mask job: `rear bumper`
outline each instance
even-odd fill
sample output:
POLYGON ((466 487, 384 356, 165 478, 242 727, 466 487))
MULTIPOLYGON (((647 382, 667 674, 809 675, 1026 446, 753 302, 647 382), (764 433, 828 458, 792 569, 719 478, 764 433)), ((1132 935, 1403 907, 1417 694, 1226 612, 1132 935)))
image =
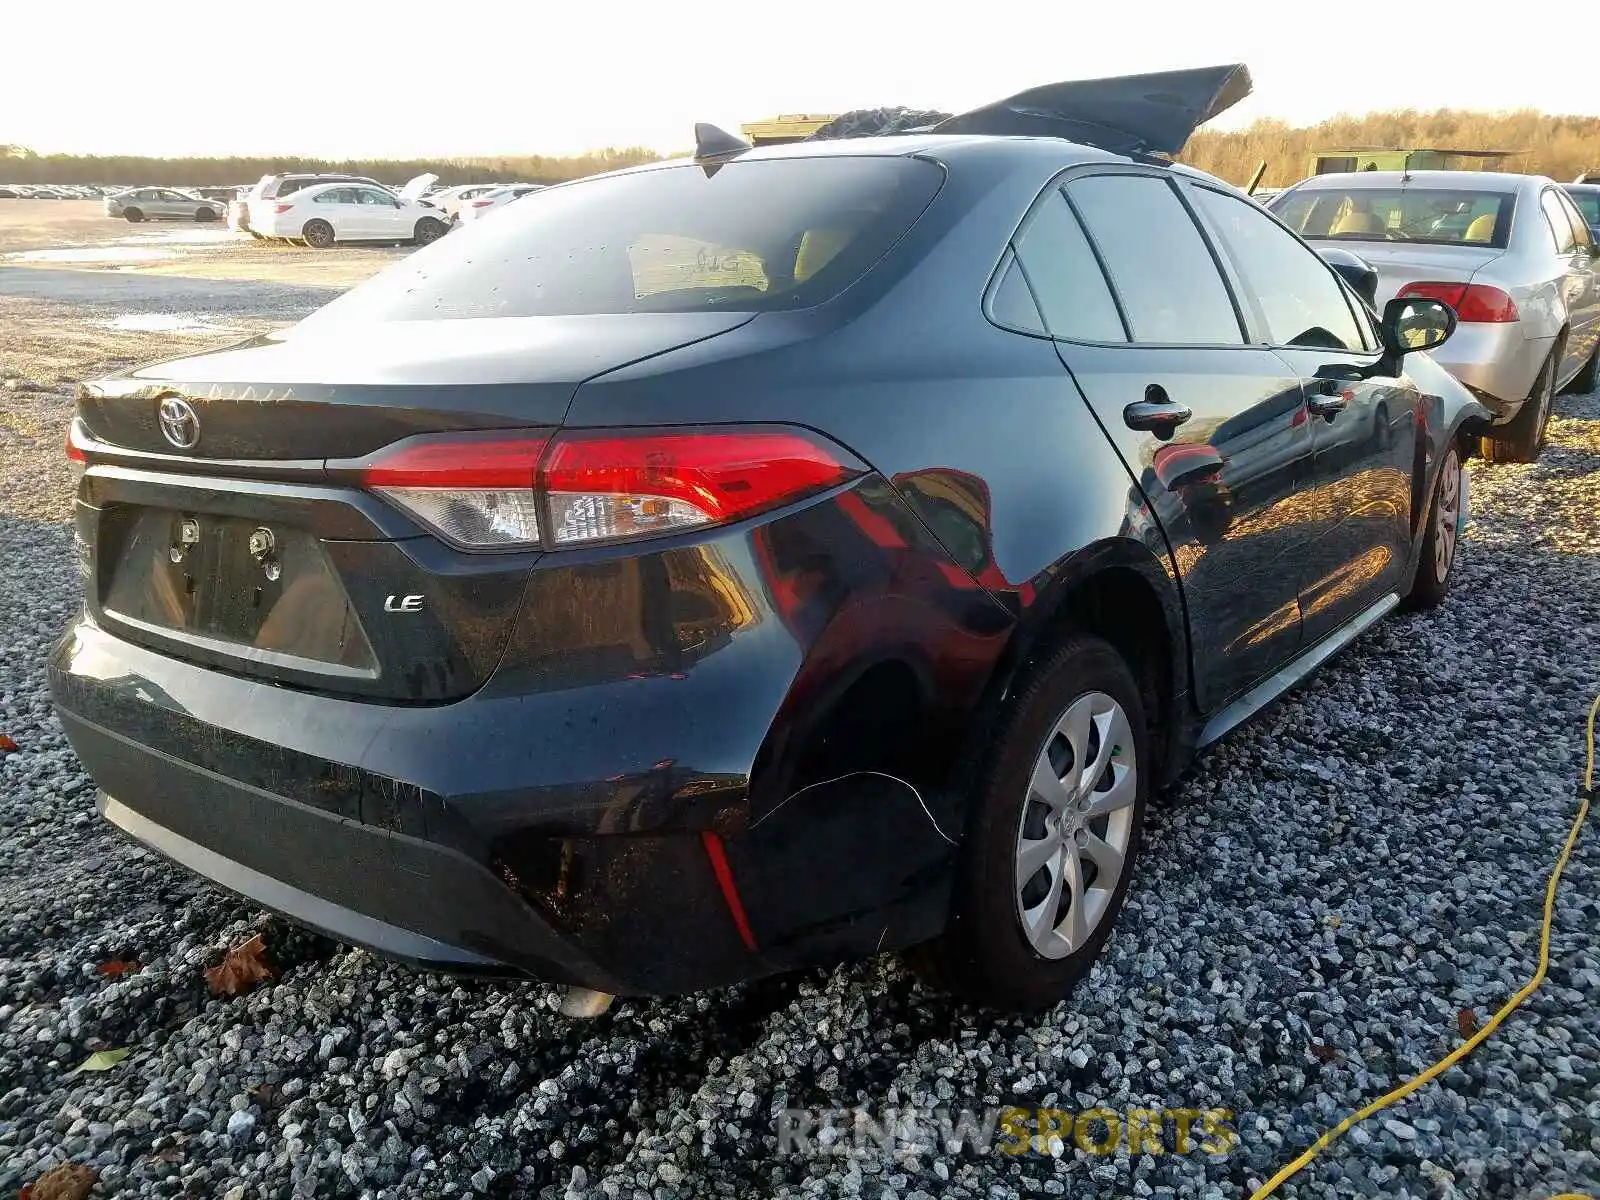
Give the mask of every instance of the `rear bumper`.
POLYGON ((1478 399, 1493 413, 1496 424, 1503 424, 1514 418, 1532 389, 1535 379, 1553 347, 1555 338, 1527 338, 1521 323, 1461 323, 1449 340, 1431 353, 1437 361, 1474 392, 1478 399))
POLYGON ((942 928, 960 810, 939 784, 1010 630, 1010 616, 949 563, 881 483, 867 483, 770 521, 630 554, 606 550, 531 570, 527 600, 499 667, 477 693, 448 705, 374 703, 280 686, 177 659, 117 637, 83 615, 57 646, 48 665, 49 686, 68 737, 106 798, 101 809, 114 824, 190 869, 299 922, 401 959, 452 970, 520 974, 623 994, 672 994, 922 941, 942 928), (909 545, 887 538, 890 522, 913 537, 909 545))

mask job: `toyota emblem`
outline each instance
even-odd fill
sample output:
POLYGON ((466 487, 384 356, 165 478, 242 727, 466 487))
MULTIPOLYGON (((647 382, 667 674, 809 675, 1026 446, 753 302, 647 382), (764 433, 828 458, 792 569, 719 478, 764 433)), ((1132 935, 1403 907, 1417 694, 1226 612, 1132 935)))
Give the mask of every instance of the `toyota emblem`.
POLYGON ((161 432, 166 441, 178 449, 187 450, 196 447, 200 437, 200 428, 197 414, 189 403, 177 397, 167 397, 160 402, 158 410, 158 420, 161 432))

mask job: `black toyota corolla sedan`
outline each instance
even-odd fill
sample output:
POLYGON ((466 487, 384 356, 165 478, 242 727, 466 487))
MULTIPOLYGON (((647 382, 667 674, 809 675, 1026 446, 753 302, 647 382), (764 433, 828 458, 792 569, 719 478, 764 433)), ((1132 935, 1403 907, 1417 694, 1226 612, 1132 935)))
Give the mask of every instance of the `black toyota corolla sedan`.
POLYGON ((1459 443, 1487 414, 1420 350, 1447 338, 1456 318, 1440 301, 1407 298, 1377 317, 1337 271, 1241 191, 1169 161, 1195 124, 1249 88, 1242 67, 1043 88, 921 131, 756 149, 704 128, 699 156, 550 188, 393 266, 289 330, 84 386, 70 434, 85 606, 49 662, 54 699, 111 823, 194 871, 308 926, 422 965, 556 980, 579 999, 685 992, 815 963, 902 949, 939 985, 991 1005, 1028 1008, 1062 998, 1107 938, 1136 864, 1146 801, 1185 764, 1398 604, 1436 604, 1449 582, 1465 502, 1459 443))

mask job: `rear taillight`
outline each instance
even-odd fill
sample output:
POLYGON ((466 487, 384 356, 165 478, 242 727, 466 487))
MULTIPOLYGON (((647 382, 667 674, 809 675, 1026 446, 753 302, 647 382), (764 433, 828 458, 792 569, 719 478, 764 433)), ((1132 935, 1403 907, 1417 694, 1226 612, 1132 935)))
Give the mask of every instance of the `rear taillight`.
POLYGON ((66 455, 69 461, 75 481, 81 480, 88 466, 88 459, 85 449, 78 439, 78 428, 76 420, 69 423, 66 442, 66 455))
POLYGON ((470 206, 474 208, 480 208, 489 206, 495 203, 491 200, 483 199, 475 199, 470 202, 470 206))
POLYGON ((547 436, 491 433, 410 438, 380 452, 359 471, 362 484, 394 502, 453 543, 473 549, 525 549, 539 545, 535 479, 537 463, 548 442, 547 436))
POLYGON ((274 214, 282 214, 288 212, 294 207, 293 203, 276 203, 273 207, 274 214))
POLYGON ((794 428, 766 426, 716 429, 567 431, 552 437, 503 433, 453 434, 412 438, 379 453, 355 470, 362 485, 389 499, 454 544, 477 550, 556 549, 645 538, 740 520, 845 482, 864 473, 865 466, 817 436, 794 428))
POLYGON ((1413 296, 1436 299, 1451 305, 1461 322, 1482 323, 1508 323, 1518 320, 1518 311, 1512 298, 1504 291, 1491 285, 1422 281, 1405 284, 1398 292, 1399 297, 1413 296))

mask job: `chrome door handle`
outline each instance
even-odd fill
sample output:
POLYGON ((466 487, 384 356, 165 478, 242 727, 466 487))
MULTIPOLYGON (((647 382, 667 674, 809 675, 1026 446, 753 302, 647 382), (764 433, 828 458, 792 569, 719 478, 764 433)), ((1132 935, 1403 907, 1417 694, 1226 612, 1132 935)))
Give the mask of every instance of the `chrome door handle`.
POLYGON ((1331 392, 1312 392, 1307 399, 1308 408, 1313 414, 1325 417, 1330 421, 1348 406, 1348 399, 1343 391, 1331 392))
POLYGON ((1169 437, 1176 428, 1190 420, 1193 415, 1189 407, 1170 401, 1141 401, 1128 404, 1123 411, 1124 422, 1132 430, 1157 433, 1160 437, 1169 437))

